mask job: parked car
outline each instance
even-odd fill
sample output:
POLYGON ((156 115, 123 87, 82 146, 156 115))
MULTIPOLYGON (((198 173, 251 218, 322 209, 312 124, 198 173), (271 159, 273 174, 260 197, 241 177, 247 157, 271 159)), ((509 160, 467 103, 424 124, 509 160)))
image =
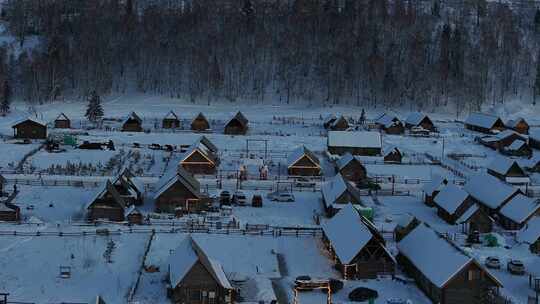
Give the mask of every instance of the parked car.
POLYGON ((228 205, 230 204, 231 196, 230 192, 226 190, 223 190, 220 194, 219 201, 221 205, 228 205))
POLYGON ((304 177, 299 177, 301 178, 296 179, 295 184, 296 187, 303 188, 311 188, 315 187, 315 182, 314 182, 309 179, 304 177))
POLYGON ((294 195, 291 194, 291 193, 279 191, 275 191, 267 194, 267 198, 271 200, 271 201, 290 202, 296 201, 295 200, 294 195))
POLYGON ((232 198, 232 203, 234 204, 243 206, 246 205, 247 199, 244 193, 240 191, 236 191, 232 198))
POLYGON ((525 273, 525 267, 522 261, 518 260, 510 260, 507 264, 507 269, 511 274, 520 275, 524 275, 525 273))
POLYGON ((253 195, 251 203, 252 203, 252 207, 262 207, 263 205, 263 199, 261 195, 256 194, 254 195, 253 195))
POLYGON ((496 269, 500 269, 501 267, 501 262, 499 258, 498 257, 490 256, 486 258, 485 263, 486 267, 489 268, 496 269))

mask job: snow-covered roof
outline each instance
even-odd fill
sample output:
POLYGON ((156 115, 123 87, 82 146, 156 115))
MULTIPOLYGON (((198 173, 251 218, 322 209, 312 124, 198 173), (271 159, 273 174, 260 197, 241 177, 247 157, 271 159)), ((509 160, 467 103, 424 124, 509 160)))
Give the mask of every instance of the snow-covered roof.
POLYGON ((488 129, 492 128, 500 118, 499 117, 487 114, 481 113, 475 112, 477 113, 471 113, 468 117, 465 122, 465 124, 477 126, 488 129))
POLYGON ((199 138, 198 142, 203 145, 209 150, 214 153, 217 153, 218 151, 218 150, 217 146, 212 143, 207 137, 203 135, 199 138))
POLYGON ((321 186, 321 190, 325 203, 329 206, 333 204, 342 194, 348 191, 350 195, 355 196, 359 202, 360 201, 360 197, 355 188, 349 183, 351 182, 346 181, 339 172, 337 175, 325 182, 321 186))
POLYGON ((158 182, 155 187, 156 191, 154 198, 156 199, 173 185, 177 182, 182 183, 194 196, 200 197, 200 183, 187 171, 180 167, 174 167, 163 175, 158 182))
POLYGON ((331 127, 336 127, 339 123, 343 121, 348 125, 348 120, 342 115, 339 116, 339 117, 331 122, 331 127))
POLYGON ((440 191, 434 199, 435 204, 442 208, 450 214, 454 214, 458 208, 462 205, 469 196, 467 192, 459 187, 453 184, 449 184, 440 191))
POLYGON ((242 126, 246 127, 248 124, 249 123, 247 118, 246 118, 240 111, 236 113, 225 125, 229 125, 233 120, 237 120, 242 126))
MULTIPOLYGON (((463 269, 471 263, 475 263, 482 269, 484 268, 472 258, 467 255, 456 246, 445 239, 436 232, 424 224, 421 224, 413 230, 400 241, 397 246, 401 254, 407 258, 428 280, 439 288, 443 287, 463 269)), ((491 276, 500 285, 502 285, 497 279, 491 276)), ((484 269, 488 274, 490 273, 484 269)))
POLYGON ((520 117, 513 119, 507 121, 505 125, 508 127, 512 128, 516 128, 519 123, 523 122, 527 124, 528 124, 526 120, 524 118, 520 117))
POLYGON ((303 145, 294 149, 288 156, 287 161, 288 167, 291 167, 303 157, 305 156, 309 158, 315 165, 319 166, 320 161, 319 160, 313 152, 308 149, 303 145))
POLYGON ((28 118, 24 118, 17 121, 12 125, 12 128, 14 128, 23 123, 29 121, 35 123, 39 125, 45 126, 48 124, 44 121, 36 118, 30 117, 26 117, 28 118))
POLYGON ((164 119, 169 120, 178 120, 178 117, 172 110, 168 112, 168 113, 164 118, 164 119))
POLYGON ((370 241, 373 236, 370 230, 364 225, 358 212, 352 204, 348 204, 343 208, 332 218, 326 223, 321 226, 324 232, 341 263, 350 264, 353 260, 366 244, 370 241))
POLYGON ((521 149, 525 146, 526 146, 526 142, 521 140, 514 140, 511 145, 509 145, 507 149, 511 150, 512 151, 517 151, 521 149))
POLYGON ((400 119, 396 116, 392 114, 384 113, 374 122, 387 128, 388 128, 394 125, 401 124, 401 123, 400 119))
POLYGON ((131 120, 134 120, 138 122, 138 123, 142 123, 142 119, 134 112, 132 112, 123 120, 122 124, 124 124, 131 120))
POLYGON ((537 200, 533 199, 521 194, 519 194, 514 197, 506 204, 501 208, 500 213, 506 217, 517 223, 522 223, 535 213, 540 207, 537 200))
POLYGON ((422 188, 423 192, 429 195, 433 195, 434 191, 439 191, 448 184, 448 180, 444 177, 436 175, 432 178, 432 179, 430 183, 425 184, 422 188))
POLYGON ((520 243, 521 242, 532 244, 537 241, 540 237, 540 217, 536 216, 529 220, 524 228, 517 233, 517 239, 520 243))
POLYGON ((69 120, 69 119, 64 113, 60 113, 55 120, 69 120))
POLYGON ((382 148, 382 141, 381 136, 379 132, 367 131, 357 131, 353 132, 343 131, 328 131, 328 146, 333 147, 342 147, 375 148, 382 148))
POLYGON ((361 161, 359 158, 355 157, 351 154, 349 153, 347 153, 337 160, 336 165, 338 169, 338 171, 342 170, 345 167, 351 162, 353 161, 357 161, 359 163, 363 166, 361 161))
POLYGON ((227 277, 224 272, 222 265, 217 261, 209 257, 203 249, 198 243, 196 238, 191 238, 191 244, 197 255, 199 260, 212 276, 221 287, 228 289, 233 289, 227 277))
POLYGON ((499 140, 503 140, 512 136, 516 136, 525 140, 526 138, 526 137, 512 130, 506 129, 492 136, 495 138, 499 140))
POLYGON ((409 114, 405 120, 406 123, 411 125, 416 126, 420 124, 425 118, 429 118, 426 114, 419 112, 413 112, 409 114))
POLYGON ((402 227, 406 227, 415 220, 415 216, 409 213, 405 213, 398 216, 395 220, 396 226, 402 227))
POLYGON ((323 124, 327 125, 335 121, 337 118, 334 114, 330 114, 326 116, 323 121, 323 124))
POLYGON ((107 181, 102 184, 97 190, 91 200, 89 200, 85 206, 85 210, 91 207, 96 201, 96 200, 101 199, 108 193, 114 198, 114 201, 121 207, 125 209, 126 205, 124 201, 118 192, 109 179, 107 179, 107 181))
POLYGON ((481 202, 490 208, 495 209, 501 206, 501 204, 520 190, 509 185, 501 181, 492 175, 484 173, 471 175, 465 184, 464 188, 472 197, 481 202))
POLYGON ((397 154, 401 155, 401 151, 395 146, 392 146, 387 149, 385 149, 385 153, 384 151, 383 156, 387 156, 393 153, 397 153, 397 154))
POLYGON ((178 286, 189 271, 195 265, 198 260, 198 256, 192 246, 192 240, 190 236, 189 236, 182 240, 169 259, 169 278, 172 285, 174 287, 178 286))
POLYGON ((212 150, 208 148, 208 146, 201 141, 197 141, 192 145, 182 154, 181 158, 181 162, 185 162, 190 156, 196 152, 200 153, 200 154, 210 162, 214 164, 216 164, 217 160, 216 156, 212 150))
POLYGON ((0 202, 0 212, 13 212, 17 211, 13 208, 12 208, 5 203, 4 202, 0 202))
POLYGON ((476 204, 474 204, 465 211, 456 221, 457 224, 465 223, 466 222, 479 210, 479 206, 476 204))
POLYGON ((517 166, 522 172, 523 170, 516 161, 507 157, 497 154, 493 159, 487 167, 487 169, 491 170, 502 175, 506 175, 513 166, 517 166))

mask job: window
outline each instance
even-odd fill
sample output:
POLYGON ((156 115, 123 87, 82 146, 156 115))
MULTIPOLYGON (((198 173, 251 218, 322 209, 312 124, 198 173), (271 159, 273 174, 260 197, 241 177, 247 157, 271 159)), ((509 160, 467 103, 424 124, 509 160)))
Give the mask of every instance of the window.
POLYGON ((469 270, 468 273, 468 280, 471 281, 475 280, 479 280, 481 276, 481 272, 477 270, 469 270))
POLYGON ((201 291, 199 290, 190 290, 189 293, 189 299, 192 301, 201 301, 202 299, 201 295, 201 291))
POLYGON ((215 292, 209 292, 208 297, 208 304, 215 304, 217 303, 216 298, 216 296, 215 292))

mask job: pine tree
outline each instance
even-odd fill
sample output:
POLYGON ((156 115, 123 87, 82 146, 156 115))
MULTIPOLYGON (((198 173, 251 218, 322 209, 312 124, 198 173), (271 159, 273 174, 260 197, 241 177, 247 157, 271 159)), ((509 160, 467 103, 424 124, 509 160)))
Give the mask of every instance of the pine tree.
POLYGON ((10 110, 10 106, 12 94, 11 87, 8 81, 6 80, 5 79, 2 90, 3 92, 1 101, 0 106, 0 112, 4 117, 10 110))
POLYGON ((435 0, 433 4, 432 11, 432 15, 435 17, 439 18, 441 17, 440 12, 440 5, 439 0, 435 0))
POLYGON ((540 97, 540 50, 539 53, 537 57, 537 70, 534 87, 533 98, 533 105, 536 105, 536 100, 539 95, 540 97))
POLYGON ((536 12, 534 20, 534 26, 535 32, 540 33, 540 9, 537 9, 536 12))
POLYGON ((360 124, 363 125, 365 124, 366 118, 366 114, 364 109, 362 108, 360 119, 360 124))
POLYGON ((104 113, 101 103, 100 97, 95 90, 90 95, 89 101, 87 109, 85 116, 86 116, 88 120, 95 123, 103 117, 104 113))

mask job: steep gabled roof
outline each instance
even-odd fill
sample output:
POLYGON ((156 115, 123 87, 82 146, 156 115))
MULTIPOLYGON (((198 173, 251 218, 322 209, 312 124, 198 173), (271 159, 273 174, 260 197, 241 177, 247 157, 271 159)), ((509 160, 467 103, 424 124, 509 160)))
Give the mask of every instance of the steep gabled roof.
POLYGON ((385 113, 376 119, 375 123, 384 126, 386 129, 395 125, 402 124, 401 120, 395 115, 386 113, 385 113))
POLYGON ((198 120, 204 120, 208 122, 208 120, 202 112, 199 112, 197 116, 194 118, 192 122, 198 120))
POLYGON ((29 117, 16 121, 12 126, 12 128, 15 128, 22 124, 26 122, 31 122, 42 126, 46 126, 47 124, 47 123, 41 120, 35 118, 29 117))
POLYGON ((525 227, 517 233, 517 239, 519 242, 532 244, 537 241, 540 237, 540 217, 536 216, 529 220, 525 227))
POLYGON ((243 127, 247 127, 248 123, 248 119, 239 111, 224 125, 229 125, 233 120, 237 120, 243 127))
POLYGON ((65 120, 69 121, 70 120, 63 112, 59 114, 55 120, 65 120))
POLYGON ((479 210, 480 210, 479 206, 476 204, 474 204, 465 211, 456 221, 457 224, 461 224, 466 222, 479 210))
POLYGON ((429 281, 439 288, 442 288, 465 268, 472 263, 475 264, 486 273, 500 286, 502 286, 499 280, 492 275, 482 266, 471 257, 466 254, 455 245, 424 224, 422 224, 414 229, 399 242, 397 246, 401 254, 407 258, 429 281))
POLYGON ((527 146, 527 143, 524 141, 517 139, 518 140, 514 140, 507 148, 509 150, 514 151, 518 151, 523 148, 527 146))
POLYGON ((528 125, 527 121, 522 117, 517 117, 519 118, 512 119, 507 121, 506 126, 511 128, 515 128, 522 122, 523 122, 528 125))
POLYGON ((511 186, 501 181, 492 175, 484 173, 471 175, 465 184, 464 189, 474 198, 490 208, 493 209, 499 208, 505 201, 517 193, 522 193, 519 189, 511 186))
POLYGON ((469 196, 469 194, 465 191, 459 187, 453 184, 449 184, 440 191, 434 199, 435 204, 442 208, 450 214, 454 214, 459 207, 466 201, 469 196))
POLYGON ((321 189, 322 195, 327 206, 331 206, 340 196, 347 192, 352 196, 359 202, 361 201, 359 192, 348 180, 347 182, 339 172, 337 175, 325 182, 321 185, 321 189))
POLYGON ((211 151, 211 152, 216 153, 218 152, 218 147, 211 142, 207 137, 203 135, 199 138, 199 142, 205 146, 205 147, 211 151))
POLYGON ((317 156, 303 145, 302 145, 293 150, 289 155, 287 161, 288 167, 290 167, 296 164, 299 160, 305 156, 306 157, 314 164, 319 167, 320 162, 317 156))
POLYGON ((350 163, 353 162, 358 162, 363 168, 363 166, 362 162, 351 154, 347 152, 347 153, 343 155, 340 159, 337 160, 336 165, 338 169, 338 171, 340 171, 344 168, 350 163))
POLYGON ((142 124, 142 119, 134 112, 132 112, 123 120, 122 125, 126 123, 131 120, 134 120, 141 124, 142 124))
POLYGON ((324 232, 341 263, 346 264, 350 264, 358 254, 368 243, 374 236, 362 221, 360 215, 353 205, 349 203, 343 208, 332 218, 326 223, 321 226, 324 232))
POLYGON ((517 162, 518 161, 502 156, 503 155, 498 155, 494 157, 494 158, 488 166, 487 169, 491 170, 502 175, 507 175, 510 170, 510 169, 515 168, 519 169, 524 176, 525 172, 517 162))
POLYGON ((191 193, 197 197, 202 197, 200 190, 200 183, 188 172, 181 167, 177 167, 170 170, 162 176, 156 185, 156 192, 154 198, 156 199, 173 185, 177 182, 179 182, 187 188, 191 193))
POLYGON ((91 207, 98 199, 101 199, 108 193, 112 196, 116 204, 120 207, 124 209, 126 208, 126 204, 121 196, 116 189, 113 184, 110 180, 107 180, 96 192, 95 194, 85 207, 85 209, 87 209, 91 207))
POLYGON ((439 191, 443 189, 448 183, 448 179, 444 177, 436 175, 432 178, 431 182, 426 184, 422 187, 422 191, 427 194, 431 196, 435 191, 439 191))
POLYGON ((506 204, 501 208, 500 213, 504 216, 519 224, 524 222, 536 212, 537 212, 540 207, 540 205, 537 200, 533 199, 521 194, 519 194, 514 197, 506 204))
POLYGON ((402 155, 401 151, 396 147, 394 146, 392 147, 391 147, 387 149, 385 149, 385 151, 383 155, 384 156, 386 157, 387 156, 391 154, 396 153, 400 155, 402 155))
POLYGON ((167 115, 163 118, 166 120, 179 120, 178 116, 171 110, 172 111, 169 111, 167 115))
POLYGON ((428 119, 431 123, 431 119, 425 114, 420 112, 412 112, 411 114, 410 112, 405 121, 406 123, 414 126, 418 126, 424 119, 428 119))
POLYGON ((348 120, 342 115, 341 115, 331 123, 331 127, 336 127, 339 123, 343 121, 348 125, 348 120))
POLYGON ((490 129, 494 127, 498 121, 499 121, 504 124, 500 118, 496 116, 490 115, 489 114, 474 112, 476 113, 471 113, 467 119, 466 118, 465 124, 481 127, 486 129, 490 129))

